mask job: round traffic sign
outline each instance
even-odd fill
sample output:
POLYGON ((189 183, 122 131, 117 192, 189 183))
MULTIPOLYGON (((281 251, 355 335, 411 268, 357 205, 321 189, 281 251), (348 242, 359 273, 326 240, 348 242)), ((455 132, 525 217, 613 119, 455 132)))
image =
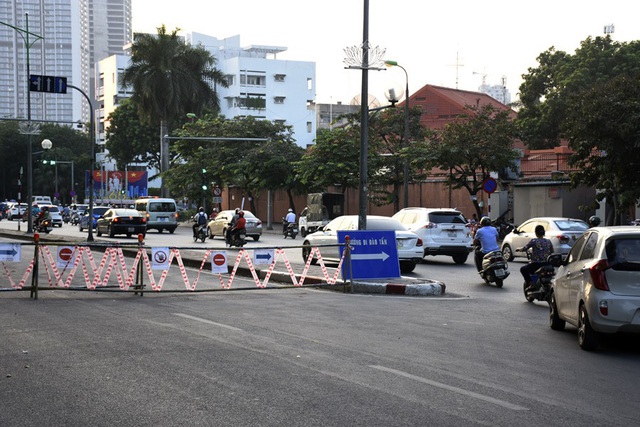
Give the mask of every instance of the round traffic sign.
POLYGON ((220 196, 222 193, 222 189, 219 187, 214 187, 213 192, 214 196, 220 196))
POLYGON ((59 258, 63 261, 69 261, 71 258, 73 252, 72 249, 68 248, 61 248, 59 251, 59 258))
POLYGON ((483 183, 483 189, 486 193, 490 194, 496 191, 497 187, 497 182, 494 178, 488 177, 490 178, 485 179, 483 183))
POLYGON ((213 261, 214 265, 218 266, 222 266, 226 264, 226 256, 223 254, 218 253, 213 256, 213 261))

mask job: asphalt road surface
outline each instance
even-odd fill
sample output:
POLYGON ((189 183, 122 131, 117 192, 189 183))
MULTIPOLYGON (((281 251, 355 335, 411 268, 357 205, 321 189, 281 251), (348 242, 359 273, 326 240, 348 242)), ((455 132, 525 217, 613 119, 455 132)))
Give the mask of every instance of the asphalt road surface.
MULTIPOLYGON (((82 292, 42 291, 36 301, 25 292, 0 292, 0 425, 5 426, 193 426, 445 426, 478 425, 501 426, 572 426, 595 425, 637 426, 640 422, 637 379, 640 375, 640 348, 637 337, 618 337, 608 340, 600 351, 587 354, 578 347, 575 328, 556 333, 547 326, 547 304, 525 302, 516 263, 510 263, 512 273, 502 289, 484 285, 475 272, 471 260, 459 267, 446 257, 429 257, 409 277, 433 278, 447 283, 445 297, 415 297, 347 294, 313 289, 277 289, 187 294, 145 292, 144 297, 125 294, 82 292)), ((175 242, 190 237, 181 231, 156 237, 175 242)), ((260 240, 261 244, 283 239, 275 234, 260 240)))

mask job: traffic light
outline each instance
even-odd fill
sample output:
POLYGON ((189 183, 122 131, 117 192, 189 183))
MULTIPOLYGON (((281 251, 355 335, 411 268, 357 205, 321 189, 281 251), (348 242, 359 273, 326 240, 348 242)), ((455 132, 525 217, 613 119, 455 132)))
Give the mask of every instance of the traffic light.
POLYGON ((206 168, 202 168, 201 171, 202 172, 201 177, 201 187, 203 191, 206 191, 208 189, 206 175, 207 171, 206 168))
POLYGON ((56 161, 54 160, 42 160, 42 163, 46 165, 48 164, 51 165, 55 165, 56 163, 56 161))

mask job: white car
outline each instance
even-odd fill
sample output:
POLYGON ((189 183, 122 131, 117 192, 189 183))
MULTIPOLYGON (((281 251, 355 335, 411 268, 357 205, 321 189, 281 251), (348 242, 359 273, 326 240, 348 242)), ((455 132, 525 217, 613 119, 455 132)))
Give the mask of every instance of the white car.
POLYGON ((471 230, 462 213, 454 209, 446 208, 434 208, 410 207, 399 210, 393 217, 406 226, 410 230, 416 233, 423 240, 424 255, 440 255, 451 256, 455 264, 464 264, 472 250, 472 241, 471 230))
POLYGON ((567 256, 558 267, 552 286, 552 292, 549 299, 550 313, 550 328, 556 330, 563 330, 567 322, 578 328, 578 343, 583 350, 593 350, 598 347, 600 335, 622 332, 640 334, 640 228, 636 226, 617 226, 591 228, 575 243, 567 256))
POLYGON ((52 225, 55 227, 62 227, 63 223, 63 219, 62 218, 60 209, 55 205, 39 205, 40 209, 44 208, 43 207, 47 208, 52 221, 52 225))
MULTIPOLYGON (((367 230, 383 231, 384 230, 395 231, 401 273, 409 273, 413 271, 417 263, 422 261, 423 253, 422 240, 413 232, 393 218, 382 216, 368 215, 366 220, 367 224, 367 230)), ((334 219, 320 230, 306 236, 303 245, 302 254, 304 261, 308 259, 312 247, 319 245, 338 245, 337 231, 342 230, 358 230, 359 217, 355 215, 345 215, 334 219)), ((340 262, 340 246, 331 246, 319 248, 323 260, 333 262, 340 262)), ((316 264, 318 260, 314 257, 311 264, 316 264)))
POLYGON ((587 223, 579 219, 556 217, 537 217, 525 221, 522 225, 518 226, 504 238, 500 248, 506 261, 511 261, 516 257, 527 257, 527 253, 523 252, 516 252, 516 249, 524 246, 532 239, 536 237, 534 228, 538 225, 542 225, 545 230, 545 238, 550 239, 553 245, 554 253, 558 253, 566 255, 574 244, 584 233, 590 227, 587 223))
POLYGON ((10 204, 9 209, 8 218, 9 220, 13 220, 17 219, 20 220, 23 218, 25 211, 27 207, 26 203, 19 203, 15 202, 10 204))

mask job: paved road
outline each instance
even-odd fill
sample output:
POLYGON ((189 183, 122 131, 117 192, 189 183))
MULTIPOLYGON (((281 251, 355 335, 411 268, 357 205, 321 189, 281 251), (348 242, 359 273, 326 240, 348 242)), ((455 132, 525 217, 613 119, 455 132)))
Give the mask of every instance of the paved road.
POLYGON ((0 426, 224 425, 243 426, 344 426, 489 425, 493 426, 586 425, 636 426, 640 417, 637 404, 640 348, 637 339, 610 339, 601 351, 591 354, 578 349, 575 328, 560 333, 548 329, 546 305, 525 303, 516 273, 499 289, 481 284, 470 262, 458 267, 445 257, 435 257, 418 266, 414 275, 441 279, 447 283, 448 297, 412 297, 355 295, 309 289, 294 289, 185 294, 146 293, 143 299, 132 295, 43 291, 37 301, 17 292, 0 292, 0 426))

